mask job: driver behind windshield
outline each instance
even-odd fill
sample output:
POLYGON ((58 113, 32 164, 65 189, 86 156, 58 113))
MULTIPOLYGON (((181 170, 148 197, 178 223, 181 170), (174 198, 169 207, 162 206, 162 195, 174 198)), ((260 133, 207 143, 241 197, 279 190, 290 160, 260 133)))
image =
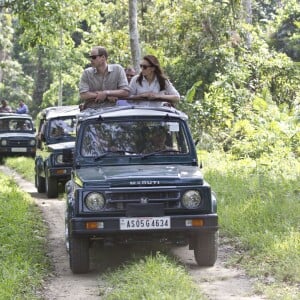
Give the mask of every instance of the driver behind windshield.
POLYGON ((160 126, 152 128, 149 134, 148 141, 146 142, 146 146, 144 149, 143 153, 149 153, 158 151, 172 149, 166 145, 167 136, 167 132, 165 128, 163 126, 160 126))

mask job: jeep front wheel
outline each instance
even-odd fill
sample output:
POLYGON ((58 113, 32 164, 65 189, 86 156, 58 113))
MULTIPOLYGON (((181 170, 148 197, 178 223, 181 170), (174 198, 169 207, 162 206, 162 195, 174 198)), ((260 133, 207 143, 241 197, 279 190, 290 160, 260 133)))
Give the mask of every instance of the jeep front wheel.
POLYGON ((83 239, 71 237, 69 240, 69 253, 70 267, 72 271, 74 274, 87 273, 89 270, 89 240, 87 239, 83 239))
POLYGON ((55 178, 49 177, 47 174, 46 176, 46 193, 48 198, 56 198, 58 195, 58 187, 57 180, 55 178))
POLYGON ((215 263, 217 258, 218 246, 218 232, 214 232, 216 233, 201 233, 194 237, 193 240, 193 246, 195 259, 198 265, 201 266, 213 266, 215 263))
POLYGON ((44 193, 45 191, 45 178, 44 178, 40 176, 36 173, 35 176, 35 184, 37 188, 38 193, 44 193))

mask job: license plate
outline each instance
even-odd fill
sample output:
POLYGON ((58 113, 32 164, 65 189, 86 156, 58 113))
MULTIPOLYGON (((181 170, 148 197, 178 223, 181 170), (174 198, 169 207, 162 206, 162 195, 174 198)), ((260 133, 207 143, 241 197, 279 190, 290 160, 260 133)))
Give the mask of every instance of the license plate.
POLYGON ((11 148, 11 152, 27 152, 27 149, 25 148, 11 148))
POLYGON ((171 227, 170 224, 170 217, 138 217, 134 218, 121 218, 120 221, 120 230, 139 230, 158 229, 168 229, 171 227))

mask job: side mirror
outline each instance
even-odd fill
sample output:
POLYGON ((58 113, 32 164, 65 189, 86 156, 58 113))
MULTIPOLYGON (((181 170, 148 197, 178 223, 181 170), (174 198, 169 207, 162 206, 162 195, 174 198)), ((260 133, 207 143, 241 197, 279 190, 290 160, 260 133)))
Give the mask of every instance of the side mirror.
POLYGON ((66 163, 72 163, 74 158, 74 154, 72 149, 63 149, 63 162, 66 163))

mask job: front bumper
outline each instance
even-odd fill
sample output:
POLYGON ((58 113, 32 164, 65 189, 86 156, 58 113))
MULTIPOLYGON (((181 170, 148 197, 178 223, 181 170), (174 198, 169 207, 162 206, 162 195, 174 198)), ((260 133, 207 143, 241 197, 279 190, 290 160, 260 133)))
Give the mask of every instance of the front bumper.
POLYGON ((0 147, 0 155, 5 156, 22 155, 35 155, 36 151, 36 147, 0 147))
POLYGON ((101 218, 97 217, 81 218, 72 218, 70 221, 69 234, 74 237, 91 238, 120 237, 131 236, 135 234, 147 236, 165 237, 169 235, 179 234, 188 236, 197 232, 216 232, 218 229, 218 218, 217 214, 204 214, 202 215, 182 215, 170 216, 170 228, 166 229, 124 230, 120 230, 120 217, 105 217, 101 218), (192 226, 186 224, 191 224, 190 220, 199 220, 199 219, 203 221, 201 226, 192 226), (88 224, 94 223, 92 222, 104 225, 99 228, 89 229, 88 224))
POLYGON ((60 181, 60 180, 65 181, 69 180, 71 176, 71 172, 72 168, 71 167, 67 167, 61 166, 63 167, 53 167, 48 169, 48 172, 49 176, 55 178, 60 181))

